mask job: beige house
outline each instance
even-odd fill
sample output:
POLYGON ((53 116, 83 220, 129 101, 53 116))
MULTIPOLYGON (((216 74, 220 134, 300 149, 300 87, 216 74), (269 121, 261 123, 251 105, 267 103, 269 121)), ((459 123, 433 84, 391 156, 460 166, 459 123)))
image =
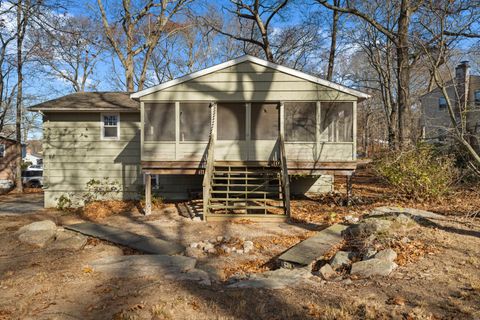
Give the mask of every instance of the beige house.
MULTIPOLYGON (((453 102, 455 115, 458 121, 465 119, 467 134, 473 147, 480 152, 480 76, 470 75, 470 68, 467 61, 464 61, 455 68, 455 79, 448 84, 447 91, 449 99, 453 102)), ((424 137, 427 141, 440 142, 447 141, 453 127, 448 110, 446 99, 440 89, 436 88, 422 97, 421 101, 423 112, 424 137)))
POLYGON ((31 110, 42 112, 44 119, 44 166, 45 206, 54 207, 60 196, 66 193, 82 193, 88 180, 108 177, 121 185, 120 197, 124 199, 137 198, 145 191, 146 213, 150 212, 150 201, 152 192, 167 199, 184 199, 203 194, 203 211, 208 219, 224 218, 241 214, 274 218, 288 216, 290 194, 318 193, 333 190, 333 174, 351 176, 356 168, 356 125, 357 103, 367 98, 366 94, 292 69, 249 56, 244 56, 130 95, 123 93, 77 93, 34 106, 31 110))

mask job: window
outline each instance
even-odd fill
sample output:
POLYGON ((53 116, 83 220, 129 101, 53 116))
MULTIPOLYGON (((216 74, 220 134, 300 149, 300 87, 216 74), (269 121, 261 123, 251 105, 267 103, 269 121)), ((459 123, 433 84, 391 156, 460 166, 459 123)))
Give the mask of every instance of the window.
POLYGON ((446 97, 440 97, 439 100, 439 109, 442 110, 447 108, 447 102, 445 98, 446 97))
POLYGON ((102 139, 113 140, 119 139, 119 123, 120 117, 118 113, 116 114, 102 114, 102 139))
POLYGON ((353 104, 350 102, 341 102, 343 103, 335 102, 328 103, 323 101, 321 104, 321 138, 323 141, 336 142, 353 142, 353 104))
POLYGON ((476 90, 474 93, 474 97, 475 103, 476 105, 480 105, 480 90, 476 90))
POLYGON ((6 147, 5 149, 5 144, 0 144, 0 158, 6 157, 5 156, 5 151, 6 147))
POLYGON ((144 135, 145 141, 175 141, 175 103, 146 103, 144 107, 144 135))
POLYGON ((308 142, 316 140, 316 102, 284 102, 285 112, 285 141, 301 141, 308 142))
POLYGON ((210 103, 180 103, 180 141, 208 141, 210 133, 210 103))
POLYGON ((251 129, 252 133, 251 138, 253 140, 277 140, 279 133, 279 119, 278 104, 252 103, 251 106, 251 129))
POLYGON ((245 103, 219 103, 217 106, 217 119, 220 119, 217 122, 217 130, 218 140, 245 140, 246 132, 246 107, 245 103))

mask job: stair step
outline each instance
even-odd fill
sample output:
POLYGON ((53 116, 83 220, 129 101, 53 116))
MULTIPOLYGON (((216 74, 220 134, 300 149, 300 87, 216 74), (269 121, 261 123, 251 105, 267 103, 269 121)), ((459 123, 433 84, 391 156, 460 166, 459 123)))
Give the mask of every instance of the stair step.
POLYGON ((282 199, 264 198, 210 198, 211 203, 212 202, 217 201, 222 201, 241 202, 250 202, 259 201, 263 202, 267 201, 275 201, 280 202, 284 201, 282 199))
POLYGON ((213 174, 215 175, 217 174, 230 175, 234 174, 235 175, 243 174, 242 175, 250 174, 255 175, 278 175, 279 172, 275 171, 228 171, 218 170, 214 170, 213 174))
POLYGON ((270 187, 277 187, 280 185, 270 185, 266 184, 269 182, 262 182, 264 183, 254 184, 237 184, 239 183, 233 184, 229 184, 215 183, 211 185, 214 187, 257 187, 261 186, 270 187))
POLYGON ((222 205, 218 205, 214 204, 216 205, 208 205, 208 208, 217 210, 218 209, 239 209, 237 210, 246 209, 282 209, 285 207, 283 206, 274 206, 270 205, 262 206, 254 206, 250 205, 244 206, 236 206, 228 205, 230 206, 222 205))
POLYGON ((271 178, 261 177, 241 177, 237 176, 231 177, 233 176, 227 177, 217 176, 213 176, 213 179, 216 180, 279 180, 275 177, 276 178, 269 177, 271 178))
POLYGON ((258 194, 265 194, 280 193, 280 191, 279 190, 271 191, 258 191, 232 190, 226 191, 228 190, 212 190, 211 193, 216 194, 258 194))

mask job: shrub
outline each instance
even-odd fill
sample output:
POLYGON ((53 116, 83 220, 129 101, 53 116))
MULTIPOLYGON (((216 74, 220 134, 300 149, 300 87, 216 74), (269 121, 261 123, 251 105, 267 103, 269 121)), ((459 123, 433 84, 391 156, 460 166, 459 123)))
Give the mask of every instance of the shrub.
POLYGON ((415 148, 410 150, 387 153, 381 158, 375 161, 375 169, 388 183, 395 187, 400 194, 410 199, 419 200, 435 199, 443 195, 448 192, 458 176, 454 157, 440 154, 431 146, 427 145, 420 145, 415 148))
POLYGON ((86 205, 90 203, 98 201, 107 200, 113 197, 121 191, 121 186, 118 181, 114 180, 110 180, 107 176, 102 179, 91 179, 86 183, 86 187, 84 192, 73 193, 73 192, 61 195, 57 200, 57 209, 63 210, 75 208, 86 205))

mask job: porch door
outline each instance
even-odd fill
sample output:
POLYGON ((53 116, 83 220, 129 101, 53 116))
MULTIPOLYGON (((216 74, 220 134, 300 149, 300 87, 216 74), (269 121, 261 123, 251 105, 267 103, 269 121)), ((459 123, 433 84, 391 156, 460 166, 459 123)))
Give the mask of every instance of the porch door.
POLYGON ((215 156, 216 160, 236 161, 262 161, 277 160, 277 150, 276 146, 279 133, 279 103, 217 103, 217 139, 215 147, 215 156))
POLYGON ((215 160, 236 161, 247 161, 248 159, 246 119, 247 121, 247 112, 245 103, 227 103, 219 102, 217 105, 217 116, 216 120, 217 126, 217 140, 215 146, 215 160))
POLYGON ((250 139, 248 142, 248 160, 253 161, 267 161, 278 160, 277 153, 278 153, 277 142, 279 135, 279 103, 250 103, 250 139))

